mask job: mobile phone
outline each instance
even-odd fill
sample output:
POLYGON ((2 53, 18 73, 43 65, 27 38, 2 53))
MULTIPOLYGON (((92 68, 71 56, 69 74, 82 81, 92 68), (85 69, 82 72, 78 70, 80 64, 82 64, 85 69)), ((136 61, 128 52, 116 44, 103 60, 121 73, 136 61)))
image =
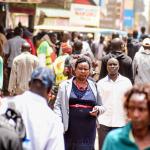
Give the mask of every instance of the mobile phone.
POLYGON ((91 111, 89 112, 92 113, 93 113, 98 111, 99 110, 95 109, 91 111))

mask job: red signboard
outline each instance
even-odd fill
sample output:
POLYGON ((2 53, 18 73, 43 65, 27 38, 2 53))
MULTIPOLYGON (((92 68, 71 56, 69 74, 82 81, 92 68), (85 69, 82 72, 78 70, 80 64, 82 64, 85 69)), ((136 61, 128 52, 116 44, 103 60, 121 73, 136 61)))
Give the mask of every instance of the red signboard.
POLYGON ((100 4, 100 0, 74 0, 73 3, 83 4, 94 5, 99 6, 100 4))
POLYGON ((74 0, 74 3, 85 4, 91 4, 90 0, 74 0))
POLYGON ((35 15, 35 6, 32 4, 17 4, 13 3, 15 4, 11 3, 9 6, 9 11, 15 13, 25 13, 31 15, 35 15))

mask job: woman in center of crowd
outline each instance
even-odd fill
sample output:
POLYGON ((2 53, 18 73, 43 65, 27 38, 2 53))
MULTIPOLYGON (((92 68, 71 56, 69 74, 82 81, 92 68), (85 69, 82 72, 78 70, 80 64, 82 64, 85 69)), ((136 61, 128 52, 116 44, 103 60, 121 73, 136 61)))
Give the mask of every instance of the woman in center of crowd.
POLYGON ((94 148, 95 139, 96 135, 96 117, 101 114, 105 111, 105 109, 102 105, 101 99, 99 95, 98 94, 95 84, 93 81, 88 79, 88 78, 90 74, 91 65, 89 61, 85 58, 84 57, 78 59, 75 64, 74 77, 61 83, 58 92, 56 100, 54 107, 54 111, 59 115, 64 125, 64 129, 65 149, 68 150, 93 150, 94 148))

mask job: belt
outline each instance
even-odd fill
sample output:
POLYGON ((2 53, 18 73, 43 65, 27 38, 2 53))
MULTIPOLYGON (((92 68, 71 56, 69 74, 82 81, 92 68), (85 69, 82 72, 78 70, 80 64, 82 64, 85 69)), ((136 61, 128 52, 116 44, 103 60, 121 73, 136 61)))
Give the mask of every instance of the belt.
POLYGON ((78 108, 93 108, 93 106, 83 105, 79 104, 75 104, 73 105, 69 105, 69 107, 78 108))

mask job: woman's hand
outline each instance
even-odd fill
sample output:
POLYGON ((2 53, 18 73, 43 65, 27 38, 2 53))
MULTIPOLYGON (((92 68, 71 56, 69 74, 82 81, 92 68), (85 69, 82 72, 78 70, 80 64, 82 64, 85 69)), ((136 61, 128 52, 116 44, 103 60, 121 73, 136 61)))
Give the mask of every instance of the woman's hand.
POLYGON ((99 112, 98 108, 95 106, 94 106, 92 110, 92 111, 89 112, 91 116, 97 117, 97 116, 99 112))
POLYGON ((94 106, 92 112, 91 110, 90 115, 95 116, 95 117, 102 114, 106 111, 106 108, 103 106, 94 106))

